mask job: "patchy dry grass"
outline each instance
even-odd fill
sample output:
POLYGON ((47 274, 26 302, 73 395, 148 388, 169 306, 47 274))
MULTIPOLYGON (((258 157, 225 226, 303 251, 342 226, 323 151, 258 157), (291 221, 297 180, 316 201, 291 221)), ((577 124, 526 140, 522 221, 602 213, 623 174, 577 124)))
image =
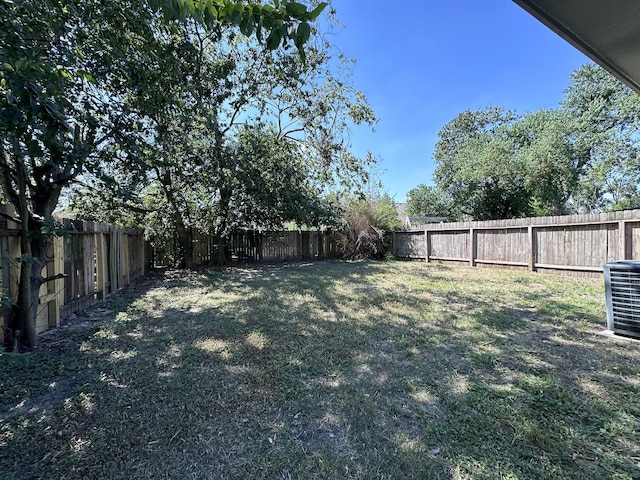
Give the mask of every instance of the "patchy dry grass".
POLYGON ((0 471, 3 478, 92 478, 453 479, 640 478, 640 344, 623 339, 609 339, 595 334, 604 328, 603 282, 492 270, 447 267, 417 263, 327 263, 314 265, 172 274, 146 282, 88 313, 84 323, 44 336, 41 348, 26 358, 0 357, 0 471))

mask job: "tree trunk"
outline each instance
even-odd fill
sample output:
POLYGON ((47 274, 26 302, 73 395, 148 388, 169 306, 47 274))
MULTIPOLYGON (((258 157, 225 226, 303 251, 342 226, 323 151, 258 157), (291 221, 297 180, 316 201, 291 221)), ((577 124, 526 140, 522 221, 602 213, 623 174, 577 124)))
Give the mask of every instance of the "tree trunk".
POLYGON ((230 209, 229 207, 231 199, 231 189, 224 187, 220 188, 220 212, 218 221, 217 232, 216 234, 218 266, 224 266, 227 262, 227 252, 225 239, 227 234, 227 230, 229 222, 229 215, 230 209))
POLYGON ((37 347, 36 325, 37 299, 35 305, 33 299, 32 270, 32 260, 30 236, 30 225, 32 217, 28 209, 27 202, 28 202, 26 182, 24 176, 18 176, 18 196, 17 194, 18 205, 16 205, 21 222, 20 242, 21 252, 21 260, 20 277, 18 287, 17 308, 17 316, 12 333, 18 344, 30 349, 37 347), (17 330, 20 330, 19 335, 17 330))
POLYGON ((37 293, 40 285, 34 285, 33 278, 33 259, 29 234, 30 216, 25 202, 20 206, 21 230, 20 240, 21 248, 21 255, 20 277, 18 287, 18 295, 17 299, 18 313, 15 326, 21 331, 19 335, 14 331, 19 344, 29 349, 34 349, 37 345, 37 336, 36 331, 37 309, 38 302, 37 293), (34 301, 34 286, 36 291, 34 301))
POLYGON ((60 187, 49 187, 47 191, 38 195, 34 194, 31 200, 27 197, 26 174, 18 177, 18 191, 17 200, 21 225, 20 239, 21 253, 21 267, 18 288, 17 307, 15 329, 20 329, 21 333, 17 338, 21 348, 30 350, 36 348, 38 343, 37 332, 37 317, 39 302, 39 289, 47 281, 42 275, 42 271, 49 261, 49 248, 52 242, 52 234, 43 234, 41 230, 44 224, 43 219, 50 218, 59 198, 60 187), (29 210, 28 201, 32 202, 33 214, 29 210))
POLYGON ((189 268, 193 267, 193 248, 191 230, 186 227, 182 218, 178 213, 176 216, 176 237, 177 257, 176 268, 189 268))
POLYGON ((174 263, 177 268, 191 268, 193 265, 193 254, 192 233, 185 223, 185 218, 189 218, 187 205, 181 205, 175 194, 173 180, 169 171, 161 171, 159 167, 155 166, 154 168, 158 179, 165 193, 167 200, 173 209, 175 222, 176 256, 174 263))
POLYGON ((218 234, 216 236, 217 262, 217 266, 224 266, 226 263, 226 244, 224 235, 218 234))
POLYGON ((31 278, 32 266, 30 262, 23 261, 21 265, 17 302, 17 317, 14 326, 14 330, 12 333, 18 344, 30 349, 37 347, 36 322, 34 311, 37 311, 37 302, 34 306, 32 295, 32 287, 31 278))

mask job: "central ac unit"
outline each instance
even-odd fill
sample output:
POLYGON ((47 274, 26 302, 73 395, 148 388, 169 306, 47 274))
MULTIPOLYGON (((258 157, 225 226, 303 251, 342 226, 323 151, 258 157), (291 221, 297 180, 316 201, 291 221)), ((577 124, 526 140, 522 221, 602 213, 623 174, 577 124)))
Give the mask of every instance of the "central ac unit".
POLYGON ((637 337, 640 337, 640 261, 618 261, 604 264, 605 289, 607 313, 607 327, 615 333, 637 337))

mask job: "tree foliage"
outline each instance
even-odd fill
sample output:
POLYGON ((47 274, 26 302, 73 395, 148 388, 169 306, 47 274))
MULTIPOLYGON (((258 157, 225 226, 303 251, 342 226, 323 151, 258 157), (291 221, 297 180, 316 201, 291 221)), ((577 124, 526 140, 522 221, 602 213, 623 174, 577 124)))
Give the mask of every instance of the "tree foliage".
POLYGON ((571 82, 561 106, 574 121, 572 141, 578 153, 584 160, 583 177, 579 183, 576 195, 570 201, 572 210, 588 212, 640 207, 640 97, 628 87, 601 68, 587 63, 571 74, 571 82))
MULTIPOLYGON (((558 108, 520 115, 495 107, 463 112, 442 128, 434 155, 437 165, 434 175, 436 186, 433 192, 420 188, 413 195, 437 195, 450 201, 453 207, 462 217, 480 220, 599 211, 640 205, 638 160, 640 105, 639 96, 598 66, 585 65, 572 74, 571 81, 564 100, 558 108)), ((432 205, 438 199, 431 198, 432 205)))
MULTIPOLYGON (((304 61, 296 52, 281 50, 265 56, 258 42, 237 37, 232 29, 213 37, 196 23, 187 24, 163 40, 165 53, 161 61, 149 66, 145 92, 133 95, 129 102, 141 115, 147 137, 138 142, 135 158, 120 155, 119 148, 111 151, 101 171, 110 174, 86 179, 85 188, 76 191, 74 208, 85 215, 113 220, 113 212, 123 210, 138 211, 139 215, 123 213, 119 218, 166 230, 167 222, 152 221, 160 215, 170 213, 179 248, 177 265, 190 266, 189 249, 193 231, 216 235, 218 247, 218 264, 225 261, 225 237, 235 229, 274 227, 289 222, 308 225, 331 224, 334 216, 324 198, 329 190, 351 187, 365 183, 371 158, 357 159, 349 152, 346 134, 351 124, 373 124, 376 119, 364 96, 350 85, 347 58, 332 59, 331 45, 317 36, 307 43, 304 61), (114 158, 118 159, 117 168, 110 168, 114 158), (186 74, 190 80, 187 84, 180 81, 186 74), (148 195, 156 197, 151 203, 148 195)), ((155 242, 162 240, 161 232, 153 231, 155 242)))
MULTIPOLYGON (((20 341, 28 347, 36 346, 35 314, 40 286, 50 280, 41 274, 48 261, 53 221, 52 216, 63 189, 73 181, 87 174, 106 179, 117 166, 105 161, 104 152, 115 153, 122 160, 138 160, 149 144, 150 110, 157 114, 180 96, 183 90, 177 87, 190 83, 188 74, 150 95, 149 89, 163 86, 157 72, 178 72, 181 60, 198 54, 177 41, 186 27, 196 23, 218 40, 226 26, 233 25, 246 35, 254 34, 268 49, 285 48, 291 43, 302 53, 311 31, 311 23, 327 5, 322 2, 312 9, 298 2, 278 1, 271 5, 220 0, 201 2, 181 0, 137 2, 88 0, 80 3, 69 0, 25 0, 18 2, 0 0, 0 183, 4 197, 15 205, 21 227, 22 262, 17 303, 19 313, 17 323, 9 326, 9 330, 23 332, 20 341), (164 95, 168 96, 153 106, 164 95)), ((182 106, 187 106, 189 101, 182 96, 182 106)))
POLYGON ((479 220, 523 216, 530 214, 529 195, 524 176, 515 165, 516 160, 512 153, 512 144, 509 132, 516 118, 512 112, 505 112, 502 108, 492 107, 475 112, 467 111, 459 115, 441 130, 436 148, 435 158, 438 163, 434 176, 437 185, 451 198, 453 203, 462 214, 479 220))
POLYGON ((406 212, 407 216, 419 216, 446 217, 450 220, 457 220, 459 215, 455 208, 453 201, 446 192, 435 186, 430 186, 421 184, 410 190, 407 195, 406 212))
POLYGON ((318 228, 336 223, 334 210, 324 196, 320 185, 312 180, 308 159, 294 141, 285 137, 281 137, 272 129, 260 129, 245 127, 238 137, 233 168, 236 173, 233 177, 234 183, 232 201, 233 215, 231 229, 253 229, 278 230, 287 222, 318 228))

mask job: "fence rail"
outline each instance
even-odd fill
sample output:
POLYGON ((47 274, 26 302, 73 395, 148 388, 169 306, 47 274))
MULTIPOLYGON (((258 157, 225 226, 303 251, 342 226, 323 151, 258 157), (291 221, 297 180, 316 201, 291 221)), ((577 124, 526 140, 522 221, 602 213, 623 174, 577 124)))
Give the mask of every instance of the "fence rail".
MULTIPOLYGON (((50 254, 54 260, 44 268, 45 277, 63 273, 65 277, 45 283, 38 292, 40 297, 37 315, 37 331, 40 332, 60 325, 60 319, 83 309, 125 286, 148 271, 151 264, 151 251, 149 243, 145 241, 142 230, 124 228, 100 223, 63 220, 66 232, 64 236, 55 237, 50 254)), ((4 217, 0 222, 0 245, 2 264, 0 279, 3 296, 7 296, 15 300, 20 272, 20 262, 15 260, 21 256, 18 225, 4 217)), ((12 206, 0 206, 0 211, 12 215, 12 206)))
POLYGON ((603 264, 614 260, 640 259, 640 209, 600 214, 528 218, 508 220, 476 222, 463 222, 432 224, 418 230, 394 232, 394 255, 398 258, 419 259, 431 262, 457 263, 480 267, 518 269, 543 272, 570 273, 577 276, 599 276, 603 270, 603 264))

